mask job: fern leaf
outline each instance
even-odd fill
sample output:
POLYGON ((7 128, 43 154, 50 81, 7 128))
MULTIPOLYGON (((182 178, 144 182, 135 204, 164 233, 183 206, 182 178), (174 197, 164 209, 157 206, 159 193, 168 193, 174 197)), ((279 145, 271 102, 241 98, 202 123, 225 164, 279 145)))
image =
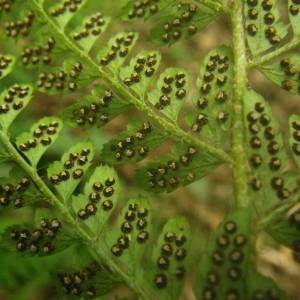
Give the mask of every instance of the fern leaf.
POLYGON ((57 138, 62 128, 62 122, 59 118, 55 117, 44 117, 32 126, 30 132, 26 132, 17 137, 16 142, 18 148, 29 160, 32 166, 36 167, 41 157, 44 153, 54 142, 57 138))
POLYGON ((281 220, 278 220, 278 221, 267 228, 268 232, 269 233, 270 233, 272 237, 280 243, 292 249, 296 252, 300 253, 300 241, 299 237, 300 227, 300 220, 299 222, 300 213, 299 209, 294 209, 292 213, 287 216, 283 216, 281 220))
POLYGON ((120 164, 127 163, 131 161, 137 162, 145 158, 163 143, 163 141, 167 139, 167 136, 157 128, 153 126, 148 122, 144 122, 141 120, 131 120, 126 129, 126 130, 121 133, 104 145, 102 152, 102 156, 105 162, 115 165, 120 164))
POLYGON ((287 161, 287 156, 283 148, 283 140, 277 123, 273 117, 270 107, 260 95, 251 90, 244 93, 244 106, 245 104, 244 118, 245 128, 248 128, 247 133, 247 140, 249 164, 251 168, 251 172, 249 181, 249 185, 253 194, 253 199, 257 199, 254 204, 260 213, 276 204, 279 200, 283 200, 291 197, 296 184, 296 178, 294 178, 294 188, 288 187, 285 177, 290 175, 284 171, 287 161))
POLYGON ((300 59, 298 55, 290 55, 287 57, 283 57, 281 60, 271 64, 259 67, 260 71, 269 79, 276 85, 293 94, 300 94, 300 88, 298 75, 300 70, 300 59))
POLYGON ((9 173, 9 178, 0 178, 0 210, 10 208, 19 209, 23 207, 31 204, 40 200, 42 196, 37 190, 33 184, 31 179, 27 177, 25 173, 17 167, 12 169, 9 173))
POLYGON ((161 44, 166 44, 171 45, 182 39, 188 38, 192 36, 207 26, 218 14, 217 12, 199 5, 195 4, 195 2, 191 1, 185 3, 181 2, 177 3, 171 0, 170 6, 169 4, 161 14, 161 17, 154 27, 151 31, 151 37, 157 42, 161 44))
POLYGON ((73 40, 75 40, 78 45, 87 53, 91 50, 92 47, 99 38, 104 31, 106 30, 111 18, 104 16, 99 12, 97 12, 90 16, 85 17, 80 26, 79 26, 71 33, 73 40))
POLYGON ((198 296, 202 299, 233 299, 239 297, 243 299, 254 299, 259 296, 264 298, 275 297, 280 297, 280 299, 288 299, 276 286, 271 280, 264 277, 256 272, 253 267, 251 258, 253 249, 252 241, 247 237, 251 236, 251 211, 248 209, 231 212, 217 228, 209 239, 207 247, 206 253, 201 260, 200 268, 201 272, 201 286, 198 292, 198 296))
POLYGON ((92 91, 91 95, 83 98, 77 103, 69 106, 63 111, 62 117, 66 123, 72 127, 83 128, 87 129, 93 126, 101 127, 118 115, 128 109, 130 105, 121 101, 111 90, 107 89, 103 86, 96 86, 92 91))
POLYGON ((47 172, 49 180, 54 186, 57 191, 61 196, 64 201, 67 201, 84 177, 86 172, 91 165, 91 160, 93 157, 94 148, 90 142, 82 142, 72 147, 68 152, 63 154, 61 161, 57 161, 49 165, 47 172))
POLYGON ((153 251, 152 260, 156 267, 154 273, 150 273, 152 278, 148 281, 152 283, 152 287, 159 299, 179 299, 188 265, 189 258, 190 236, 190 230, 189 225, 185 218, 181 217, 176 217, 166 223, 158 239, 158 241, 153 251))
POLYGON ((279 3, 266 0, 254 1, 249 0, 244 6, 245 26, 245 30, 247 33, 247 42, 253 56, 254 56, 269 49, 274 46, 276 46, 281 43, 282 39, 287 35, 287 27, 281 20, 279 10, 279 3))
POLYGON ((191 146, 187 147, 181 144, 179 144, 173 147, 171 155, 167 155, 155 162, 151 163, 144 167, 138 169, 136 178, 146 190, 157 193, 160 192, 170 192, 176 189, 180 186, 185 186, 199 179, 207 174, 223 162, 219 161, 219 160, 207 153, 204 153, 197 149, 191 146))
POLYGON ((59 57, 61 53, 61 49, 58 49, 57 42, 55 38, 51 36, 46 38, 43 34, 38 43, 37 43, 32 47, 28 47, 28 45, 24 47, 22 53, 21 52, 23 66, 27 68, 34 69, 38 67, 46 66, 55 61, 59 62, 60 61, 59 57))
POLYGON ((2 79, 9 74, 12 70, 14 66, 15 60, 15 58, 13 56, 9 55, 2 55, 4 54, 0 55, 0 80, 2 79))
POLYGON ((0 96, 0 124, 3 130, 7 130, 16 117, 23 111, 28 104, 31 99, 32 93, 32 88, 31 86, 15 84, 8 89, 3 92, 0 96))
POLYGON ((118 177, 116 173, 113 169, 106 166, 101 166, 96 168, 85 185, 83 193, 72 197, 72 208, 76 216, 84 222, 96 238, 98 238, 102 231, 107 221, 116 205, 120 191, 120 185, 118 177))
MULTIPOLYGON (((122 265, 128 274, 131 274, 134 278, 142 280, 141 272, 146 269, 140 268, 140 263, 145 254, 145 252, 149 247, 150 238, 152 233, 151 230, 151 214, 148 202, 144 197, 140 197, 129 200, 118 218, 116 228, 110 231, 106 234, 104 243, 109 249, 110 255, 122 265)), ((103 247, 103 241, 99 240, 99 247, 103 247)))
POLYGON ((290 118, 289 122, 290 124, 290 136, 289 140, 291 147, 293 156, 299 168, 300 164, 300 136, 300 116, 298 115, 292 115, 290 118))
POLYGON ((173 1, 168 0, 162 1, 158 1, 152 0, 145 3, 141 2, 137 2, 133 0, 129 0, 126 4, 122 9, 121 14, 122 14, 122 18, 127 21, 139 19, 143 19, 146 20, 153 16, 154 16, 160 13, 160 11, 170 5, 173 1))
POLYGON ((157 84, 157 89, 153 91, 148 94, 148 99, 150 103, 154 105, 154 107, 161 111, 166 116, 175 123, 177 123, 178 114, 183 104, 187 94, 188 86, 187 79, 187 74, 185 70, 177 68, 169 68, 162 73, 159 78, 157 84))
POLYGON ((198 132, 205 138, 218 145, 224 145, 231 123, 231 117, 230 112, 228 109, 232 99, 232 56, 230 48, 225 46, 221 46, 210 51, 204 59, 197 82, 197 86, 199 89, 199 93, 193 100, 197 108, 188 114, 187 122, 193 132, 198 132))
POLYGON ((40 224, 40 225, 36 227, 31 224, 15 225, 11 227, 7 228, 1 237, 1 243, 3 247, 11 251, 18 251, 23 257, 42 256, 46 256, 50 255, 55 254, 65 249, 70 246, 70 239, 66 235, 61 232, 62 227, 62 223, 57 218, 50 219, 42 218, 40 224))
POLYGON ((288 5, 289 19, 295 36, 299 36, 300 32, 299 14, 300 10, 300 5, 299 1, 295 0, 288 0, 287 7, 288 5))
POLYGON ((67 1, 65 5, 63 1, 59 1, 59 3, 53 5, 48 8, 48 12, 49 14, 55 21, 59 26, 59 27, 64 29, 67 23, 71 20, 74 15, 87 1, 86 0, 83 0, 79 1, 67 1))
POLYGON ((51 68, 51 72, 44 72, 44 71, 39 74, 39 79, 36 83, 36 87, 42 92, 46 94, 52 95, 59 94, 65 94, 73 92, 81 88, 86 86, 93 81, 95 76, 86 71, 84 67, 80 62, 68 59, 64 63, 63 67, 55 67, 51 68))
POLYGON ((137 33, 129 32, 121 32, 114 37, 109 40, 107 46, 101 49, 98 53, 97 57, 100 64, 102 66, 109 70, 115 77, 131 50, 134 46, 138 37, 137 33))
POLYGON ((156 24, 151 31, 151 37, 157 42, 161 44, 166 44, 170 45, 184 38, 187 38, 192 36, 203 28, 216 17, 217 12, 196 4, 192 1, 174 1, 166 0, 164 1, 156 2, 156 1, 144 3, 142 2, 128 1, 122 12, 124 19, 129 20, 144 19, 153 18, 156 24))
POLYGON ((77 296, 81 295, 82 299, 88 299, 95 298, 100 299, 99 296, 106 294, 114 288, 116 284, 116 279, 112 273, 106 268, 100 265, 96 261, 91 261, 90 257, 86 258, 82 258, 82 254, 76 253, 76 268, 73 266, 69 266, 62 269, 58 274, 59 279, 62 286, 66 291, 72 295, 77 296), (89 262, 86 261, 89 259, 89 262))
POLYGON ((159 66, 161 57, 159 52, 155 51, 142 51, 134 58, 130 61, 130 65, 121 69, 120 73, 120 77, 124 84, 128 86, 138 95, 143 99, 146 90, 151 81, 154 74, 159 66))
POLYGON ((10 160, 10 155, 5 149, 1 143, 0 146, 1 144, 0 151, 0 163, 3 163, 9 160, 10 160))

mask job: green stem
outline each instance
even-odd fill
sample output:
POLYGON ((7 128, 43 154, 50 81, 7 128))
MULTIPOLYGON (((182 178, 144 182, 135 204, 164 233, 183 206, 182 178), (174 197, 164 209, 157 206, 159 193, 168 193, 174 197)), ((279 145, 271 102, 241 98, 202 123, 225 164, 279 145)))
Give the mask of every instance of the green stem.
POLYGON ((238 207, 244 207, 248 206, 249 202, 247 190, 248 189, 247 184, 247 160, 244 139, 244 132, 245 132, 242 115, 243 117, 243 93, 247 85, 247 62, 245 42, 243 23, 243 4, 241 0, 237 0, 232 3, 231 11, 232 33, 232 42, 234 61, 234 68, 233 72, 234 76, 233 81, 233 115, 232 138, 232 150, 231 150, 233 161, 233 174, 234 190, 236 205, 238 207))
POLYGON ((267 54, 260 56, 249 62, 248 67, 250 69, 256 68, 256 67, 264 64, 286 53, 299 47, 300 43, 300 38, 298 37, 294 38, 292 40, 281 47, 267 54))
POLYGON ((0 129, 0 140, 6 149, 10 156, 10 159, 19 165, 30 177, 42 194, 46 197, 47 201, 57 209, 63 217, 65 222, 69 223, 78 235, 87 246, 92 256, 98 261, 106 264, 116 273, 120 276, 129 287, 139 295, 141 299, 149 300, 151 298, 150 294, 137 284, 127 275, 125 271, 120 268, 109 256, 104 248, 98 247, 95 250, 93 243, 94 238, 90 234, 85 231, 71 214, 67 207, 60 201, 57 197, 48 187, 37 173, 36 169, 29 165, 16 149, 11 142, 9 137, 0 129))
POLYGON ((131 94, 129 89, 123 85, 113 77, 102 70, 86 53, 82 51, 73 43, 68 39, 62 29, 57 26, 47 15, 36 0, 33 0, 32 2, 40 17, 46 23, 50 30, 52 30, 55 35, 60 37, 60 39, 64 41, 66 47, 68 47, 71 53, 75 54, 80 60, 85 62, 96 75, 96 74, 102 79, 124 99, 135 106, 140 111, 145 113, 150 118, 159 124, 170 136, 174 136, 188 144, 190 144, 198 147, 204 151, 214 156, 222 161, 230 163, 232 158, 225 152, 198 139, 182 129, 176 124, 160 115, 150 107, 132 94, 131 94))

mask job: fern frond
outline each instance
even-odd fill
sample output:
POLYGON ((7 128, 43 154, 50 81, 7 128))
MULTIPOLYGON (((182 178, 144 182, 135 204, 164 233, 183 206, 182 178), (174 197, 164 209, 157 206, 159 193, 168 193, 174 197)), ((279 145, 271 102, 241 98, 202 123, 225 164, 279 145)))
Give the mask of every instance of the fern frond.
POLYGON ((224 219, 210 238, 208 242, 206 253, 201 260, 200 269, 202 281, 201 287, 198 288, 198 295, 200 299, 208 299, 217 298, 225 296, 228 298, 247 297, 248 299, 260 297, 266 298, 278 297, 281 299, 289 299, 286 295, 278 289, 271 279, 264 277, 258 273, 252 263, 253 247, 253 241, 249 239, 251 230, 251 211, 247 209, 232 212, 224 219))

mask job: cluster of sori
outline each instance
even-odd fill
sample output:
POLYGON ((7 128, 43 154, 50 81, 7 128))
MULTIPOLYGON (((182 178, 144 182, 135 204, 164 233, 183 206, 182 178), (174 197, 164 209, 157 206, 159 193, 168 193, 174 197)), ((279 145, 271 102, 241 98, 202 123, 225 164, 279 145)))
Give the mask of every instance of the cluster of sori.
POLYGON ((32 138, 24 142, 19 145, 19 149, 23 152, 25 152, 35 148, 38 144, 40 144, 44 146, 47 146, 51 144, 52 140, 51 136, 55 135, 57 132, 59 124, 57 121, 53 121, 48 124, 44 123, 39 124, 32 134, 32 138))
POLYGON ((291 124, 293 131, 292 138, 293 138, 295 142, 292 145, 292 150, 295 155, 298 156, 300 155, 300 121, 293 121, 291 124))
POLYGON ((54 88, 58 90, 63 90, 67 88, 71 91, 77 90, 78 86, 76 82, 82 71, 83 67, 81 63, 77 62, 78 63, 75 63, 72 69, 67 73, 63 70, 59 71, 57 74, 53 73, 48 73, 44 72, 40 73, 39 78, 37 85, 39 88, 43 88, 47 90, 54 88))
POLYGON ((109 114, 106 112, 100 112, 102 111, 109 106, 113 99, 113 94, 111 90, 106 90, 103 95, 100 99, 90 103, 89 105, 83 105, 81 106, 77 109, 73 110, 73 115, 76 121, 76 124, 80 126, 85 126, 86 124, 91 125, 95 124, 98 122, 105 123, 109 121, 109 114))
POLYGON ((8 113, 11 109, 15 110, 19 110, 23 108, 24 104, 25 103, 21 100, 28 96, 29 92, 29 87, 17 85, 13 85, 7 92, 7 93, 4 97, 4 103, 0 105, 0 115, 8 113))
POLYGON ((51 57, 50 55, 55 45, 55 40, 53 37, 49 37, 46 42, 44 46, 37 46, 33 48, 30 48, 26 47, 23 51, 21 55, 22 55, 22 61, 24 65, 32 64, 34 65, 40 63, 38 62, 42 62, 45 64, 49 64, 51 61, 51 57))
POLYGON ((170 160, 165 163, 167 164, 160 164, 155 168, 151 168, 147 169, 147 174, 149 178, 148 184, 152 189, 157 187, 161 189, 166 188, 168 185, 172 187, 177 187, 180 183, 181 179, 184 183, 187 182, 192 182, 195 178, 195 174, 191 172, 187 173, 184 178, 179 178, 174 174, 182 172, 185 173, 185 168, 188 168, 197 152, 197 151, 194 147, 190 146, 185 153, 179 156, 178 160, 170 160))
POLYGON ((127 210, 124 215, 124 222, 120 225, 121 234, 116 243, 111 247, 111 251, 113 255, 118 257, 122 255, 124 251, 130 247, 130 243, 135 242, 132 238, 133 232, 136 236, 136 240, 139 244, 143 244, 148 240, 150 232, 146 231, 148 224, 147 218, 148 214, 148 208, 139 207, 139 205, 134 203, 130 203, 127 210))
POLYGON ((79 7, 82 2, 82 0, 64 0, 61 6, 57 7, 58 8, 53 9, 50 11, 50 15, 54 17, 57 17, 65 13, 66 12, 74 13, 75 12, 79 9, 79 7))
MULTIPOLYGON (((289 197, 291 193, 288 189, 284 187, 284 180, 279 176, 282 163, 280 159, 275 155, 280 153, 281 145, 276 140, 276 135, 275 128, 270 125, 271 119, 269 115, 264 112, 266 106, 262 103, 258 102, 254 104, 254 110, 249 112, 247 115, 248 127, 248 131, 250 134, 249 141, 249 145, 252 149, 252 153, 249 159, 250 165, 255 172, 261 167, 264 166, 264 160, 268 159, 268 169, 274 173, 274 175, 270 180, 270 186, 275 191, 278 198, 281 199, 285 199, 289 197), (263 146, 266 146, 266 152, 263 147, 263 146), (263 143, 266 142, 266 145, 263 143)), ((256 177, 250 178, 250 186, 253 191, 259 191, 262 187, 262 183, 260 179, 256 177)))
POLYGON ((141 80, 143 75, 147 77, 151 77, 154 74, 155 70, 155 66, 158 64, 157 55, 156 53, 151 53, 153 54, 149 54, 146 58, 145 56, 141 56, 136 59, 136 64, 134 65, 134 69, 130 76, 131 77, 124 78, 124 80, 123 81, 125 85, 130 86, 134 84, 139 83, 141 80))
POLYGON ((0 55, 0 79, 1 77, 3 74, 3 73, 9 66, 12 61, 12 59, 10 57, 2 55, 0 55))
POLYGON ((128 18, 131 19, 136 18, 140 18, 144 17, 148 14, 149 15, 153 15, 159 11, 159 5, 158 7, 159 0, 145 0, 143 1, 136 1, 133 3, 133 7, 128 13, 128 18))
POLYGON ((63 287, 67 294, 70 294, 74 296, 85 296, 89 298, 93 298, 97 297, 97 291, 95 286, 91 282, 101 270, 100 265, 96 262, 92 262, 80 272, 59 274, 58 276, 63 287))
POLYGON ((260 20, 259 13, 263 13, 263 21, 265 26, 264 33, 266 38, 272 45, 277 44, 281 42, 281 37, 277 33, 276 27, 270 26, 276 22, 274 14, 271 12, 273 8, 273 1, 269 0, 263 0, 259 6, 258 0, 247 0, 248 7, 246 27, 248 35, 251 36, 256 36, 258 29, 259 25, 256 23, 260 20))
POLYGON ((176 91, 175 90, 175 95, 176 99, 180 100, 185 97, 186 93, 186 89, 184 88, 186 84, 186 78, 185 80, 186 75, 182 72, 178 72, 175 76, 175 78, 172 76, 167 76, 163 78, 163 83, 161 87, 161 90, 162 94, 159 98, 159 102, 155 103, 155 108, 161 110, 163 109, 171 103, 171 99, 170 95, 174 87, 176 91))
POLYGON ((6 31, 6 36, 11 37, 16 37, 20 34, 24 35, 22 36, 26 36, 28 35, 30 31, 30 27, 31 27, 35 16, 33 12, 31 11, 29 11, 27 15, 24 19, 16 21, 8 22, 4 24, 6 31))
MULTIPOLYGON (((282 88, 288 91, 292 90, 294 87, 293 81, 299 81, 300 77, 300 73, 296 66, 290 62, 289 58, 283 58, 280 62, 280 69, 284 71, 284 73, 287 77, 286 79, 282 80, 281 85, 282 88)), ((297 90, 300 94, 300 83, 297 88, 299 88, 297 90)))
POLYGON ((291 0, 292 4, 289 7, 289 12, 291 16, 297 16, 300 10, 300 0, 291 0))
POLYGON ((84 174, 84 170, 80 167, 84 166, 89 160, 90 149, 83 149, 80 153, 74 152, 69 154, 69 158, 63 162, 64 168, 62 171, 57 174, 50 176, 50 180, 53 184, 57 185, 70 179, 71 178, 77 180, 75 179, 80 179, 83 175, 84 174))
POLYGON ((131 135, 127 136, 123 139, 118 141, 116 144, 112 144, 110 149, 113 153, 114 151, 114 156, 116 160, 121 160, 124 158, 128 159, 132 158, 137 154, 142 157, 146 156, 149 151, 149 146, 145 145, 143 141, 144 141, 151 132, 152 131, 152 127, 150 123, 148 122, 144 122, 139 130, 136 131, 135 136, 131 135))
POLYGON ((21 195, 29 188, 30 184, 30 179, 26 177, 24 177, 15 185, 8 183, 4 185, 0 185, 0 206, 5 207, 9 206, 12 202, 15 208, 19 208, 23 207, 25 201, 23 196, 21 195))
POLYGON ((185 275, 185 269, 182 264, 186 256, 186 249, 182 247, 186 244, 186 239, 185 235, 178 235, 173 232, 166 232, 164 235, 164 241, 165 243, 161 245, 160 250, 160 254, 156 262, 157 266, 159 270, 158 274, 155 275, 154 279, 154 283, 157 288, 165 288, 168 283, 168 279, 167 275, 174 276, 178 279, 183 279, 185 275), (174 271, 172 275, 170 270, 171 266, 174 271))
MULTIPOLYGON (((211 254, 211 258, 212 264, 206 275, 206 283, 203 288, 202 293, 202 299, 206 300, 217 299, 231 299, 235 300, 242 299, 242 296, 237 288, 231 287, 228 283, 228 289, 225 293, 225 295, 220 295, 217 291, 224 280, 222 276, 226 275, 229 281, 233 283, 232 286, 234 286, 243 276, 241 265, 245 259, 244 247, 247 243, 247 239, 238 229, 238 225, 233 221, 229 220, 224 223, 222 232, 216 237, 216 249, 211 254)), ((255 297, 250 299, 256 299, 255 297)))
POLYGON ((196 33, 198 29, 196 25, 194 24, 193 23, 193 18, 199 7, 194 4, 187 4, 181 3, 183 4, 179 4, 178 11, 182 12, 180 16, 176 16, 170 21, 164 24, 163 25, 163 30, 162 41, 168 43, 168 42, 180 39, 182 35, 182 31, 187 31, 188 35, 192 35, 196 33))
MULTIPOLYGON (((292 213, 289 217, 289 220, 292 225, 300 232, 300 209, 298 209, 292 213)), ((300 240, 295 240, 293 244, 293 250, 294 250, 299 253, 300 253, 300 240)))
POLYGON ((103 211, 110 211, 113 207, 113 202, 110 198, 114 195, 115 190, 114 189, 115 180, 112 176, 111 178, 107 178, 104 182, 105 183, 98 182, 94 182, 92 186, 92 190, 89 195, 88 197, 89 201, 85 208, 81 209, 77 212, 78 217, 83 220, 84 220, 96 214, 98 207, 97 209, 97 205, 101 200, 101 203, 103 211))
POLYGON ((56 237, 61 228, 61 223, 57 218, 49 220, 50 219, 42 219, 40 223, 40 228, 33 229, 32 231, 26 229, 22 230, 18 230, 14 229, 11 232, 11 239, 16 241, 16 249, 21 252, 27 251, 32 254, 39 254, 46 255, 50 254, 55 250, 54 243, 56 237))
POLYGON ((102 30, 101 28, 106 22, 104 18, 103 17, 102 13, 98 12, 90 17, 88 21, 86 21, 84 25, 84 29, 78 32, 73 34, 73 38, 76 40, 80 40, 91 35, 97 36, 101 34, 102 30))
MULTIPOLYGON (((212 98, 219 104, 223 104, 229 98, 225 86, 228 85, 228 80, 229 60, 228 56, 216 54, 210 56, 208 61, 205 67, 205 72, 201 79, 200 96, 197 102, 197 107, 202 111, 207 109, 209 105, 208 99, 212 98)), ((203 113, 199 113, 196 117, 194 122, 191 127, 192 132, 199 132, 208 122, 208 115, 203 113)), ((222 123, 226 122, 228 118, 228 113, 224 111, 219 111, 217 115, 217 120, 222 123)))
POLYGON ((15 1, 13 0, 0 0, 0 14, 3 11, 7 12, 10 11, 11 8, 11 4, 15 1))
POLYGON ((110 48, 110 49, 107 54, 100 59, 100 64, 104 66, 108 65, 110 63, 119 56, 119 57, 123 58, 127 56, 129 52, 129 47, 132 46, 134 41, 135 35, 133 32, 128 32, 125 37, 123 34, 122 34, 116 37, 110 48))

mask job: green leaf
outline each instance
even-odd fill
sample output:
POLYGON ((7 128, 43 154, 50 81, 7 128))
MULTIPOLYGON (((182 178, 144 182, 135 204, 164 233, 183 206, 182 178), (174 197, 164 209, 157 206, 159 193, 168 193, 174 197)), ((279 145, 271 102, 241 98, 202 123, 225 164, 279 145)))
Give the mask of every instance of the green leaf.
POLYGON ((139 34, 132 32, 120 32, 114 37, 109 40, 106 47, 103 47, 98 53, 97 57, 101 65, 110 71, 115 77, 131 50, 134 46, 137 40, 139 34))
POLYGON ((288 0, 287 7, 288 7, 289 19, 295 36, 299 36, 300 34, 300 23, 299 18, 300 6, 299 2, 298 2, 294 0, 288 0))
POLYGON ((127 21, 139 19, 143 19, 146 20, 152 17, 160 14, 160 11, 164 9, 170 5, 173 1, 169 0, 159 1, 149 1, 145 3, 141 2, 137 3, 135 0, 131 0, 126 2, 128 3, 123 7, 121 12, 122 16, 123 19, 127 21))
POLYGON ((0 80, 2 79, 9 74, 12 70, 14 66, 15 62, 15 58, 13 56, 9 55, 5 55, 1 54, 0 57, 0 80))
POLYGON ((91 165, 91 161, 93 157, 94 153, 94 149, 92 144, 88 141, 79 143, 72 147, 71 147, 69 151, 63 154, 61 161, 57 161, 53 163, 49 166, 47 171, 49 180, 53 185, 64 201, 67 201, 84 177, 85 173, 91 165))
POLYGON ((247 42, 253 56, 265 51, 281 43, 282 39, 287 35, 287 26, 281 21, 279 9, 279 2, 273 1, 265 1, 245 1, 248 2, 244 6, 245 26, 245 30, 247 34, 247 42))
POLYGON ((289 120, 290 127, 289 128, 290 135, 289 138, 290 148, 291 146, 293 156, 299 168, 300 166, 300 115, 292 115, 289 120))
POLYGON ((233 65, 231 49, 225 46, 221 46, 210 51, 205 57, 200 70, 197 82, 197 86, 199 89, 199 93, 194 97, 193 101, 196 107, 188 113, 186 120, 192 131, 193 132, 198 133, 215 144, 224 147, 230 131, 229 129, 231 125, 231 113, 229 109, 232 99, 232 82, 233 78, 232 63, 233 65))
POLYGON ((18 167, 14 167, 14 168, 10 170, 8 177, 0 178, 0 211, 2 211, 2 208, 5 209, 11 208, 18 209, 31 204, 40 200, 41 200, 42 196, 36 188, 32 181, 26 174, 23 170, 18 167))
POLYGON ((120 77, 124 84, 128 86, 140 97, 144 100, 146 90, 153 78, 153 76, 159 66, 161 57, 159 51, 141 51, 135 58, 131 59, 129 66, 123 67, 120 72, 120 77))
POLYGON ((217 12, 213 11, 202 6, 197 5, 194 3, 188 3, 180 2, 179 4, 174 1, 169 1, 164 7, 164 8, 160 13, 157 19, 158 19, 155 26, 151 31, 151 35, 153 39, 157 42, 161 44, 166 44, 170 45, 182 39, 189 38, 209 24, 217 15, 217 12))
MULTIPOLYGON (((252 90, 248 90, 244 92, 243 102, 244 104, 244 123, 247 130, 246 139, 247 153, 251 170, 249 181, 249 186, 257 209, 259 213, 263 213, 267 209, 292 196, 293 188, 287 186, 285 177, 288 176, 283 172, 287 163, 287 156, 283 146, 283 139, 277 122, 273 115, 270 107, 264 99, 258 94, 252 90)), ((296 184, 296 180, 294 176, 294 184, 296 184)))
POLYGON ((139 183, 147 190, 155 193, 164 192, 171 192, 180 186, 184 186, 193 182, 208 174, 212 170, 222 163, 221 161, 207 153, 204 153, 191 146, 188 147, 182 144, 178 144, 173 147, 171 155, 167 155, 153 163, 149 163, 147 166, 140 168, 137 172, 136 177, 139 183))
POLYGON ((282 299, 289 299, 282 294, 271 280, 263 277, 254 270, 252 259, 254 248, 253 242, 250 238, 252 234, 251 210, 248 208, 231 212, 217 228, 213 233, 209 239, 205 255, 202 257, 200 265, 200 286, 197 292, 200 299, 235 299, 239 297, 242 299, 256 299, 257 295, 262 295, 263 299, 273 296, 282 299))
POLYGON ((32 93, 32 86, 23 86, 16 84, 8 89, 1 93, 0 98, 0 124, 3 130, 7 130, 11 124, 18 115, 28 104, 31 99, 32 93))
POLYGON ((284 57, 279 61, 268 65, 260 66, 259 69, 264 75, 276 85, 293 94, 300 94, 300 86, 299 81, 298 74, 300 70, 300 59, 298 55, 289 55, 288 57, 284 57))
POLYGON ((104 145, 101 155, 104 161, 113 165, 127 163, 131 161, 137 162, 145 158, 165 141, 167 137, 163 132, 149 123, 139 119, 135 119, 130 121, 126 129, 119 134, 116 138, 112 139, 104 145))
POLYGON ((65 94, 71 93, 77 90, 86 86, 90 83, 95 79, 95 75, 89 72, 88 67, 85 67, 81 62, 72 60, 64 60, 63 66, 48 68, 46 69, 52 72, 44 72, 44 71, 39 74, 39 80, 35 83, 38 90, 48 95, 65 94))
POLYGON ((158 299, 179 299, 184 282, 185 274, 188 267, 190 244, 190 230, 189 225, 185 218, 181 217, 177 217, 168 221, 165 225, 158 239, 158 241, 153 251, 152 260, 156 267, 153 274, 151 271, 151 278, 148 277, 155 295, 158 295, 158 299))
POLYGON ((33 167, 37 165, 41 157, 44 153, 53 143, 57 138, 63 126, 62 122, 59 118, 55 117, 44 117, 34 124, 29 132, 22 133, 21 135, 17 137, 16 142, 19 149, 29 160, 33 167))
POLYGON ((63 111, 62 117, 65 122, 72 127, 82 128, 87 129, 93 126, 101 127, 118 115, 122 113, 130 107, 130 105, 121 101, 112 91, 100 85, 92 90, 92 95, 87 96, 82 99, 77 103, 69 106, 63 111))
POLYGON ((86 0, 83 0, 79 1, 69 1, 64 4, 64 1, 60 1, 56 4, 47 9, 49 14, 55 21, 59 26, 59 27, 63 29, 66 25, 72 18, 77 11, 88 2, 86 0))
POLYGON ((6 229, 3 233, 1 237, 1 246, 11 251, 16 251, 20 253, 23 257, 42 256, 46 256, 56 254, 61 251, 69 247, 72 243, 69 237, 61 232, 63 226, 61 221, 55 218, 53 219, 41 219, 40 226, 34 226, 33 224, 29 224, 15 225, 6 229))
POLYGON ((145 198, 139 197, 128 201, 117 220, 117 225, 111 230, 107 232, 104 241, 100 240, 98 246, 103 248, 103 242, 109 249, 110 255, 117 261, 119 265, 123 266, 128 274, 132 277, 143 282, 142 274, 146 268, 141 268, 141 261, 145 254, 146 249, 149 249, 149 239, 151 236, 151 215, 148 202, 145 198))
POLYGON ((87 225, 96 238, 100 236, 108 219, 111 215, 117 203, 120 192, 120 186, 119 179, 116 172, 107 166, 99 166, 95 170, 85 185, 83 194, 72 197, 72 207, 74 212, 77 216, 80 219, 87 225))
POLYGON ((73 39, 84 51, 88 53, 91 49, 92 47, 99 38, 107 28, 108 25, 111 19, 112 18, 104 16, 99 12, 98 12, 86 17, 85 17, 80 26, 76 27, 76 28, 71 34, 73 39))
POLYGON ((300 212, 299 208, 295 210, 288 216, 285 216, 280 220, 274 224, 273 224, 267 228, 268 233, 276 240, 280 243, 290 248, 299 253, 300 253, 300 212))
POLYGON ((180 109, 181 109, 187 94, 188 86, 188 77, 187 73, 184 69, 174 68, 169 68, 162 73, 159 78, 157 84, 157 89, 149 93, 148 94, 148 101, 156 107, 159 110, 172 121, 177 124, 177 120, 180 109))
POLYGON ((10 155, 6 150, 2 144, 0 144, 0 163, 3 163, 9 160, 10 160, 10 155))

